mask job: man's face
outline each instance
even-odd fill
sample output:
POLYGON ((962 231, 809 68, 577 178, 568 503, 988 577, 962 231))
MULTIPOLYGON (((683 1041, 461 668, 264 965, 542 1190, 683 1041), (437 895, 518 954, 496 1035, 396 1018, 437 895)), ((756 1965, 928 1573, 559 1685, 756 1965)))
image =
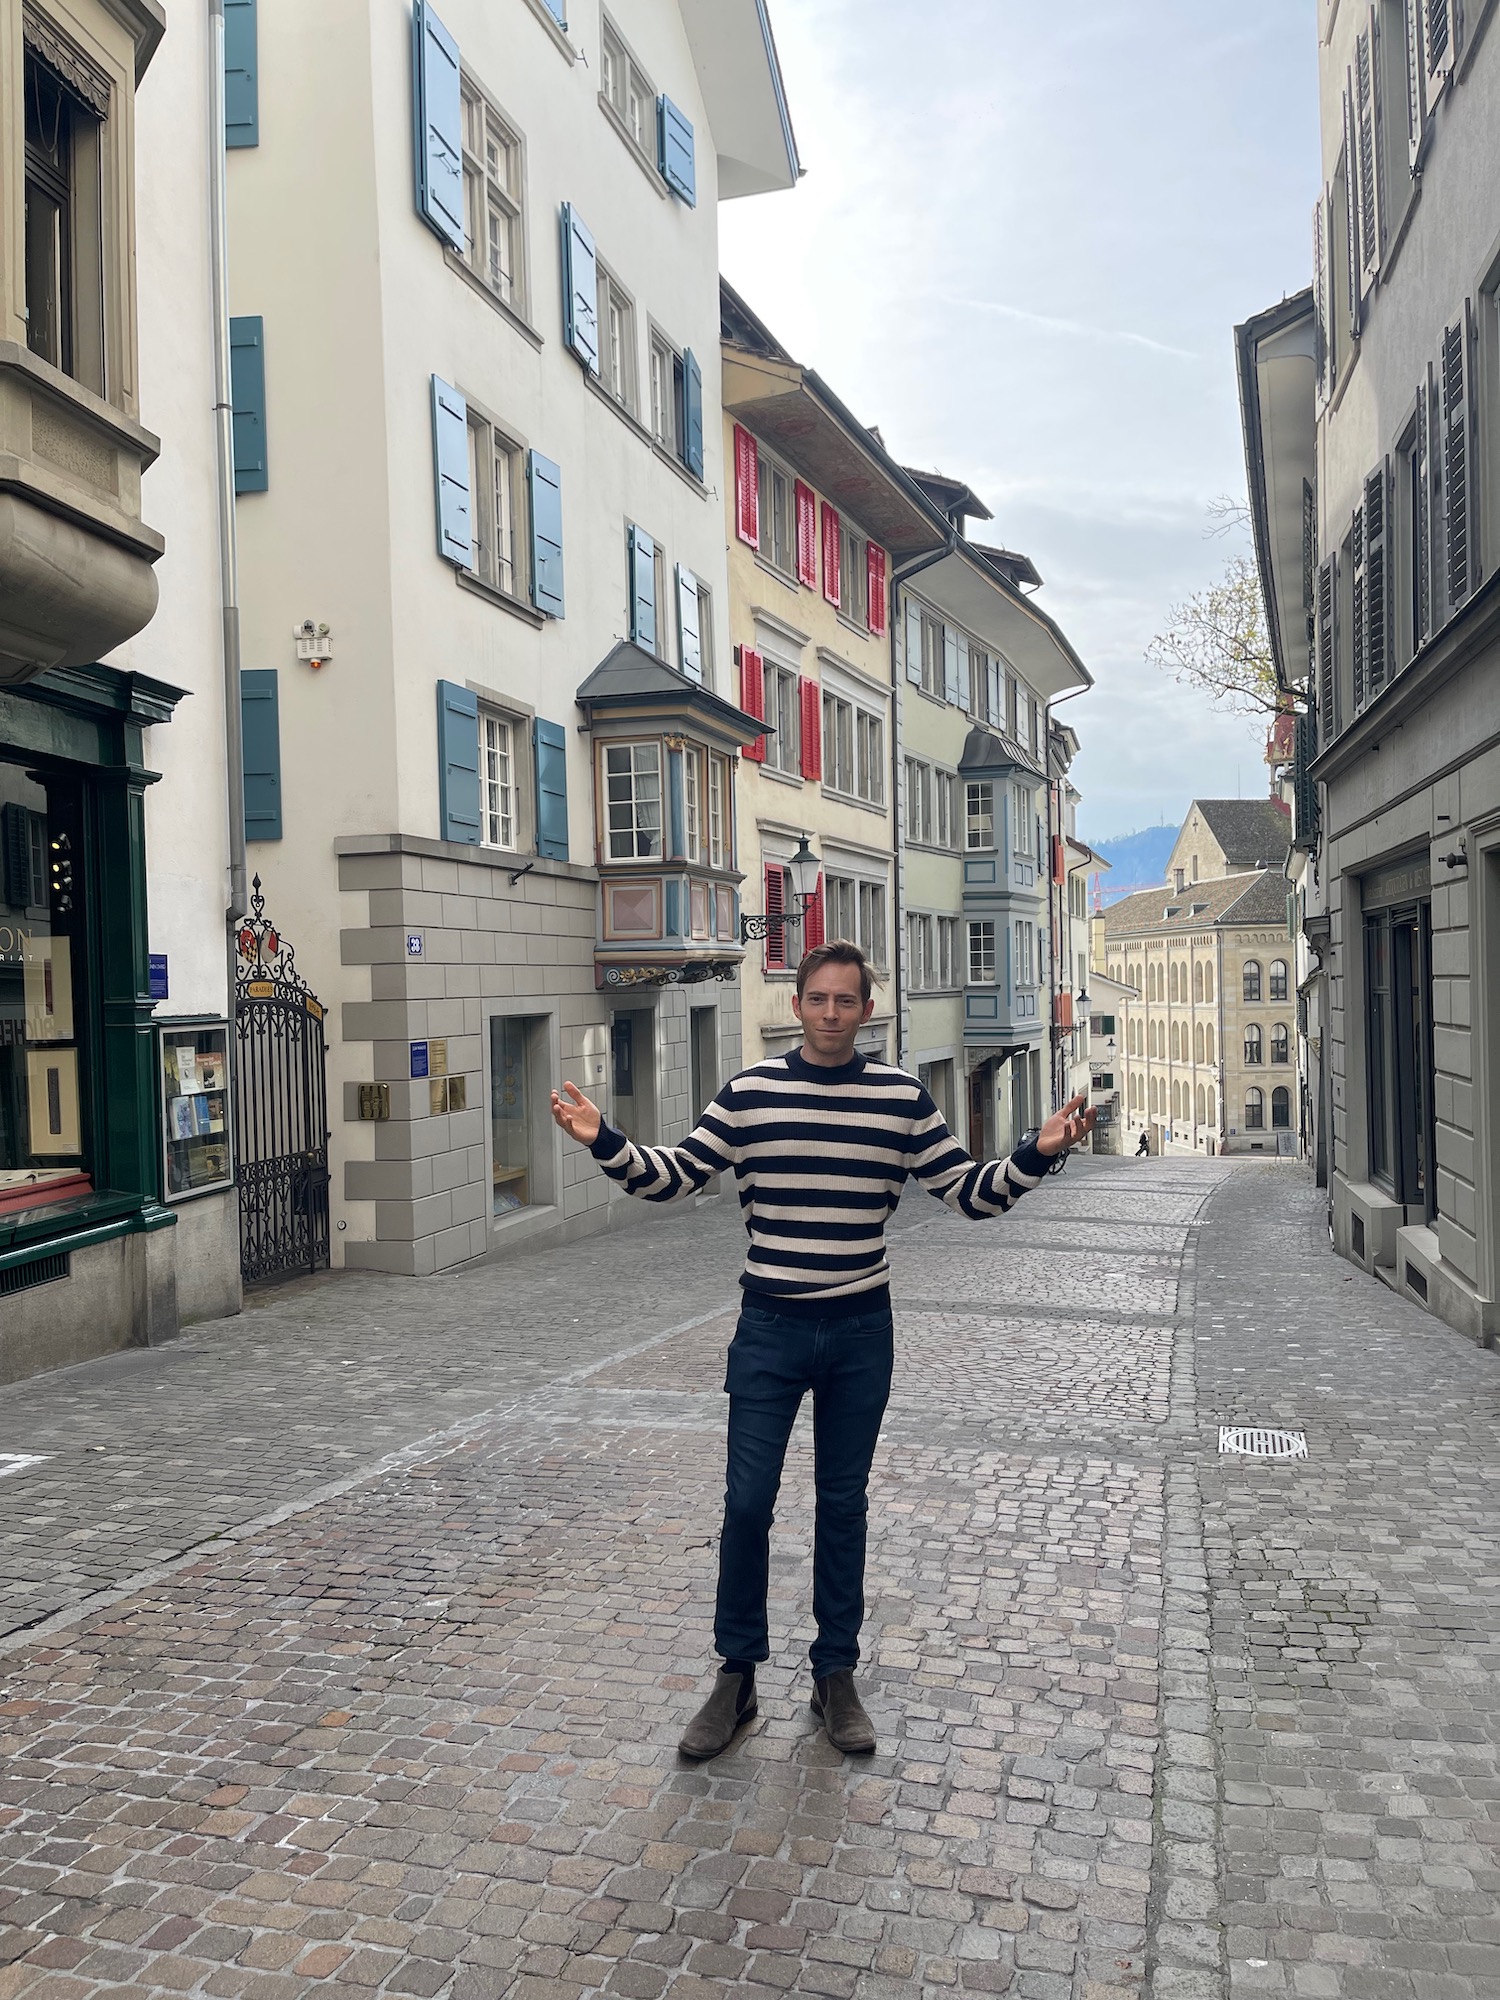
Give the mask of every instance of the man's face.
POLYGON ((804 993, 793 1001, 794 1011, 801 1022, 807 1047, 826 1062, 843 1062, 852 1058, 858 1027, 873 1014, 874 996, 867 1002, 862 998, 859 966, 827 961, 808 978, 804 993))

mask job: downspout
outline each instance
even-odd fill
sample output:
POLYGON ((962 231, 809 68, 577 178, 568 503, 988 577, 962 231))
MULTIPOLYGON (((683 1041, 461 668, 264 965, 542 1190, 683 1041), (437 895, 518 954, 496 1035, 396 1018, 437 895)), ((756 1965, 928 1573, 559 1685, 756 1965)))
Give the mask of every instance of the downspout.
POLYGON ((227 784, 228 846, 227 922, 231 931, 248 910, 244 796, 241 666, 233 448, 227 243, 226 132, 224 69, 225 43, 224 0, 209 0, 209 150, 210 235, 214 360, 214 401, 223 655, 224 733, 227 784))
POLYGON ((905 937, 901 887, 904 832, 900 786, 903 734, 897 724, 902 696, 902 678, 897 654, 906 622, 900 612, 899 587, 916 575, 957 551, 958 529, 950 522, 944 547, 892 569, 890 583, 892 706, 891 752, 893 836, 892 947, 895 976, 895 1007, 898 1065, 904 1065, 909 1054, 905 1032, 905 937))
POLYGON ((1062 836, 1060 824, 1054 836, 1050 735, 1054 707, 1087 691, 1087 686, 1080 686, 1061 696, 1049 700, 1045 706, 1045 740, 1042 750, 1047 817, 1047 871, 1050 938, 1048 956, 1050 994, 1048 1032, 1052 1109, 1057 1110, 1065 1099, 1060 1095, 1061 1043, 1057 1030, 1060 960, 1059 940, 1062 927, 1062 901, 1066 894, 1066 869, 1059 899, 1057 929, 1052 925, 1053 891, 1060 886, 1052 882, 1053 840, 1062 836))

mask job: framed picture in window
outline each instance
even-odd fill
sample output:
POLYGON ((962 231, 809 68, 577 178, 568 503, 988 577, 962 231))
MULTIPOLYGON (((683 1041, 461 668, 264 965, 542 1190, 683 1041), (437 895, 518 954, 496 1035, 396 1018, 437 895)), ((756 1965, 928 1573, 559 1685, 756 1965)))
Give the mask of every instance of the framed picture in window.
POLYGON ((229 1022, 221 1019, 158 1022, 160 1099, 164 1198, 172 1203, 234 1185, 234 1154, 228 1048, 229 1022))

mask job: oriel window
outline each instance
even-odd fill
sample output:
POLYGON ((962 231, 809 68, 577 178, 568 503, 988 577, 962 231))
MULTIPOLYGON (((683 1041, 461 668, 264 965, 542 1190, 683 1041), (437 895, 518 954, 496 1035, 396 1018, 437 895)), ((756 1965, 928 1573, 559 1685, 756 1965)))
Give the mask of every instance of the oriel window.
POLYGON ((100 116, 33 51, 26 51, 23 73, 25 179, 24 190, 24 249, 27 344, 33 354, 102 394, 105 388, 103 358, 103 264, 100 234, 100 116))

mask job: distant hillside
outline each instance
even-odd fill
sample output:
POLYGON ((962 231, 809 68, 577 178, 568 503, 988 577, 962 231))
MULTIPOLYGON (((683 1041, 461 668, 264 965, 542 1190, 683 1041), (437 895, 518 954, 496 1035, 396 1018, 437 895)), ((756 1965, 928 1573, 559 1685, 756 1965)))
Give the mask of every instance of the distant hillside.
POLYGON ((1150 827, 1130 834, 1090 843, 1096 851, 1111 863, 1111 870, 1098 878, 1105 907, 1138 890, 1160 886, 1165 882, 1168 859, 1181 828, 1175 825, 1150 827))

